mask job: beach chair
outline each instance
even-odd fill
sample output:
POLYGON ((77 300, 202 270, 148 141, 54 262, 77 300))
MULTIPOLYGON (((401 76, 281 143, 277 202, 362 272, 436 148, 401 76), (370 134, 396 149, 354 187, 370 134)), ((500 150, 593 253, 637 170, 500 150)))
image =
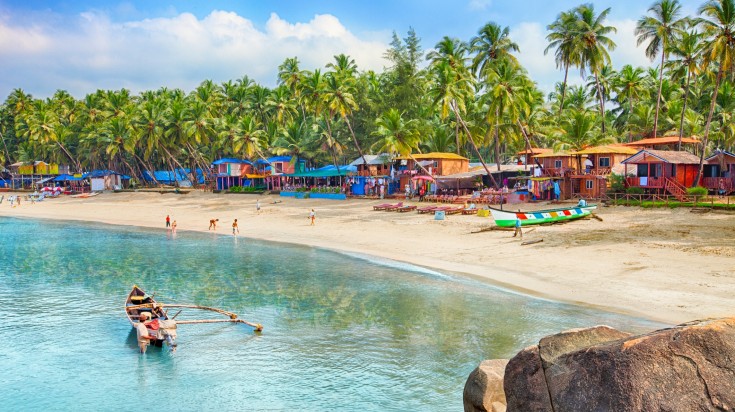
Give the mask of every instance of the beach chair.
POLYGON ((398 209, 399 208, 403 207, 403 202, 399 202, 398 204, 392 205, 389 206, 382 210, 389 211, 393 211, 398 209))
POLYGON ((373 206, 373 210, 375 211, 384 210, 388 207, 392 207, 394 206, 393 204, 385 203, 383 204, 373 206))
POLYGON ((444 212, 448 215, 454 214, 458 214, 465 210, 464 207, 459 207, 455 208, 450 207, 446 208, 445 208, 444 212))
POLYGON ((417 206, 413 205, 406 205, 408 206, 403 206, 399 208, 395 209, 395 211, 400 212, 406 212, 414 210, 418 209, 417 208, 417 206))
POLYGON ((428 206, 416 209, 419 214, 431 213, 439 206, 433 205, 432 206, 428 206))

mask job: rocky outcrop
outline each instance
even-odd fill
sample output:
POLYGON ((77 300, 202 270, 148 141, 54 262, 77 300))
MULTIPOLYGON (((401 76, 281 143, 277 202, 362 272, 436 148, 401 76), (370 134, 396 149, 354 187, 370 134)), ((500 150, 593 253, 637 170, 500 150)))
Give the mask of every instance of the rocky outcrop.
POLYGON ((599 327, 570 331, 542 339, 537 346, 526 348, 509 361, 504 379, 508 412, 519 411, 684 411, 735 410, 735 318, 695 322, 634 337, 607 327, 599 327))
POLYGON ((503 378, 508 359, 496 359, 494 360, 485 360, 474 370, 470 374, 465 385, 463 394, 464 408, 465 412, 506 412, 506 400, 503 385, 503 378))

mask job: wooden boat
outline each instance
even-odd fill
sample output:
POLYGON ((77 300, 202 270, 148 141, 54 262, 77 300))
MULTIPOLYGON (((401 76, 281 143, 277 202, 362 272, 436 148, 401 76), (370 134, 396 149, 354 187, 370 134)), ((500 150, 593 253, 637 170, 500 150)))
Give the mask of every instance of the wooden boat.
POLYGON ((152 321, 153 325, 149 325, 149 334, 156 336, 158 338, 151 341, 151 345, 161 347, 165 341, 171 347, 176 347, 176 333, 177 325, 184 324, 217 323, 229 322, 230 323, 242 323, 252 327, 259 332, 263 330, 263 326, 258 323, 252 323, 238 318, 237 314, 219 309, 205 306, 181 304, 171 304, 161 303, 154 300, 153 296, 147 294, 140 288, 136 285, 134 285, 125 302, 125 312, 131 326, 135 327, 141 312, 147 312, 152 321), (169 318, 166 308, 184 308, 204 310, 215 312, 227 316, 227 319, 210 319, 180 320, 176 321, 175 319, 181 311, 169 318))
POLYGON ((532 225, 545 223, 566 221, 581 218, 590 215, 592 210, 596 209, 596 205, 577 205, 573 206, 544 210, 530 211, 525 212, 519 211, 515 212, 493 208, 489 208, 497 226, 502 227, 514 227, 517 219, 520 219, 522 226, 532 225))
MULTIPOLYGON (((153 297, 148 295, 140 288, 136 285, 134 285, 125 302, 125 309, 126 315, 133 329, 141 312, 146 312, 149 316, 150 320, 158 320, 159 326, 162 321, 169 321, 168 315, 161 305, 156 302, 153 297)), ((149 335, 159 337, 151 342, 151 346, 162 347, 164 342, 168 342, 171 347, 176 345, 175 340, 176 336, 175 331, 161 331, 159 334, 160 326, 155 329, 149 328, 149 335)), ((175 324, 168 324, 174 330, 176 329, 175 324)))

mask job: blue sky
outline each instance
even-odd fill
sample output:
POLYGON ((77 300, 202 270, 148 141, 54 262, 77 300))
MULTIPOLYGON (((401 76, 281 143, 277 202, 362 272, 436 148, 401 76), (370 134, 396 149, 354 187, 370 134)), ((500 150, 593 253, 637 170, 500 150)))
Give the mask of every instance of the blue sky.
MULTIPOLYGON (((544 56, 546 27, 561 12, 579 5, 582 1, 530 0, 444 0, 378 0, 357 2, 328 0, 236 1, 76 1, 0 0, 0 100, 4 101, 13 89, 20 88, 36 97, 48 97, 60 88, 79 98, 98 89, 127 88, 134 92, 165 87, 190 91, 203 80, 210 79, 218 83, 247 76, 266 86, 275 86, 278 65, 287 57, 298 57, 303 69, 321 68, 337 54, 344 53, 354 58, 360 70, 382 70, 388 63, 382 58, 395 30, 402 38, 412 26, 427 51, 445 35, 468 41, 489 20, 511 28, 511 36, 521 47, 520 60, 541 88, 548 91, 563 74, 555 68, 552 55, 544 56)), ((641 47, 636 47, 634 29, 636 20, 644 14, 652 1, 592 1, 597 11, 612 7, 608 22, 619 30, 613 37, 619 46, 612 54, 614 66, 618 68, 624 64, 649 65, 641 47)), ((683 1, 684 14, 693 14, 702 2, 683 1)))

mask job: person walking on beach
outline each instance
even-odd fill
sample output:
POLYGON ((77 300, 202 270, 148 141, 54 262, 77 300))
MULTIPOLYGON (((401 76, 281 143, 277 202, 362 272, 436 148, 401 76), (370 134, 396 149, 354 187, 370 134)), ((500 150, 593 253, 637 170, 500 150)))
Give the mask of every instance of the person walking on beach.
POLYGON ((312 208, 310 214, 309 212, 310 225, 313 226, 315 225, 315 210, 313 209, 312 208))
POLYGON ((234 219, 233 223, 232 224, 232 230, 233 236, 236 236, 238 233, 239 235, 239 229, 237 219, 234 219))
POLYGON ((207 230, 215 230, 216 232, 216 225, 219 219, 210 219, 209 224, 209 229, 207 230))
POLYGON ((167 215, 165 219, 166 228, 170 228, 171 226, 171 220, 169 215, 167 215))
POLYGON ((516 217, 515 226, 515 231, 513 237, 516 237, 517 235, 521 235, 520 236, 521 241, 523 237, 522 230, 522 225, 521 221, 519 217, 516 217))
POLYGON ((256 201, 256 213, 259 214, 260 214, 260 203, 258 198, 256 201))

